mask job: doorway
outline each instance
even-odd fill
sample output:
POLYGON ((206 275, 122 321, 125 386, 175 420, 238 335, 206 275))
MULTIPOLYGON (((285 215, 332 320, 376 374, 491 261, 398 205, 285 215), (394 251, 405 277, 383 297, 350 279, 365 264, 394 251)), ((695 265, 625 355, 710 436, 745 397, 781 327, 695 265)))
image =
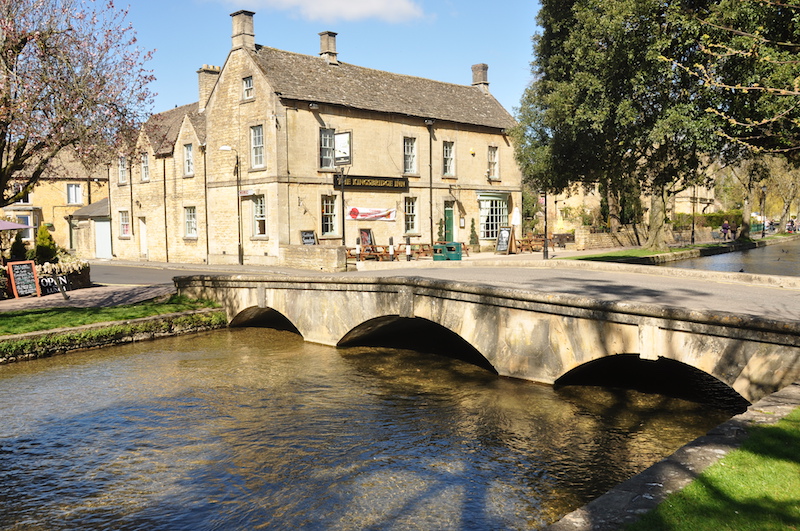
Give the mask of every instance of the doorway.
POLYGON ((444 237, 445 241, 450 242, 454 241, 455 236, 454 233, 454 211, 455 201, 445 201, 444 214, 444 237))
POLYGON ((145 217, 138 217, 139 223, 138 222, 139 233, 139 245, 140 257, 145 260, 148 259, 147 227, 145 217))

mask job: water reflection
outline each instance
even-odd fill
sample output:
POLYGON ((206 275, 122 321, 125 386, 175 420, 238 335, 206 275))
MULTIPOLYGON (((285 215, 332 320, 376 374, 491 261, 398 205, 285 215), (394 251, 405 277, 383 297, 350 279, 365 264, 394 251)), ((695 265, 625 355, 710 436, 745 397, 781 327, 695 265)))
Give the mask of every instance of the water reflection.
POLYGON ((0 367, 0 526, 6 529, 532 529, 552 521, 671 452, 725 419, 727 414, 675 399, 598 388, 553 388, 496 376, 463 362, 414 352, 365 347, 338 350, 306 343, 290 333, 259 329, 232 329, 189 338, 168 339, 0 367))
POLYGON ((754 249, 711 256, 666 263, 660 265, 671 267, 729 272, 743 272, 753 274, 758 274, 788 276, 800 276, 800 239, 787 242, 754 249))

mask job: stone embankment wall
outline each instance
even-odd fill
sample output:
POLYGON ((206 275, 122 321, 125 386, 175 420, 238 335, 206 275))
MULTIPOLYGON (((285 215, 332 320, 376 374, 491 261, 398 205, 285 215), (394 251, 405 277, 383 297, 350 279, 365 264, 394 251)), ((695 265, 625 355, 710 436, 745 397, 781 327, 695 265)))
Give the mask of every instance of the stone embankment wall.
MULTIPOLYGON (((638 227, 626 226, 621 231, 614 233, 605 232, 597 233, 592 233, 590 227, 580 227, 575 230, 575 250, 607 249, 617 247, 634 247, 642 245, 646 242, 649 233, 645 227, 638 227)), ((691 231, 681 230, 675 230, 668 232, 672 236, 671 243, 678 244, 688 244, 691 240, 691 231)), ((707 227, 696 227, 695 232, 695 242, 709 242, 714 240, 711 228, 707 227)))
POLYGON ((118 322, 97 323, 80 327, 34 332, 9 336, 0 336, 0 364, 52 356, 79 350, 154 339, 222 328, 227 327, 227 319, 224 310, 216 309, 202 310, 176 313, 118 322))

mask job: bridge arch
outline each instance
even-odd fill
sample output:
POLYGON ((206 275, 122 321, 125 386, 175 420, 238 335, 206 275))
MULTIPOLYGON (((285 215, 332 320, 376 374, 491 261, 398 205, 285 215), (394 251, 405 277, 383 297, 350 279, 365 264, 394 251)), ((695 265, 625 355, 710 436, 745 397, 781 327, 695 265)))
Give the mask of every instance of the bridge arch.
POLYGON ((644 359, 637 354, 618 354, 595 359, 587 362, 568 371, 554 382, 554 387, 579 386, 598 386, 631 389, 648 393, 654 393, 706 404, 741 414, 751 403, 732 387, 714 376, 693 366, 681 361, 665 357, 654 359, 644 359))
POLYGON ((443 325, 424 318, 414 317, 402 317, 398 315, 386 315, 370 319, 354 327, 341 338, 337 344, 338 347, 361 346, 386 347, 412 350, 454 358, 479 366, 495 374, 499 373, 486 357, 463 337, 443 325))
POLYGON ((290 319, 278 311, 272 308, 266 307, 251 306, 240 311, 229 322, 229 327, 261 327, 292 332, 302 336, 302 334, 290 319))

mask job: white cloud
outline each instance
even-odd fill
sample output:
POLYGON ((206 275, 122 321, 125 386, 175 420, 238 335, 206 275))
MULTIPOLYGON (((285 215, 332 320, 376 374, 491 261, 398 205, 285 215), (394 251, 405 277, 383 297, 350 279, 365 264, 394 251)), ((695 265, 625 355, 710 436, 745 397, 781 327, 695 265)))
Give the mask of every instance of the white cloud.
POLYGON ((239 1, 235 2, 255 11, 259 8, 283 10, 298 14, 303 18, 312 21, 334 22, 339 21, 353 21, 367 19, 376 19, 391 23, 407 21, 424 17, 422 7, 414 0, 250 0, 246 2, 239 1))

